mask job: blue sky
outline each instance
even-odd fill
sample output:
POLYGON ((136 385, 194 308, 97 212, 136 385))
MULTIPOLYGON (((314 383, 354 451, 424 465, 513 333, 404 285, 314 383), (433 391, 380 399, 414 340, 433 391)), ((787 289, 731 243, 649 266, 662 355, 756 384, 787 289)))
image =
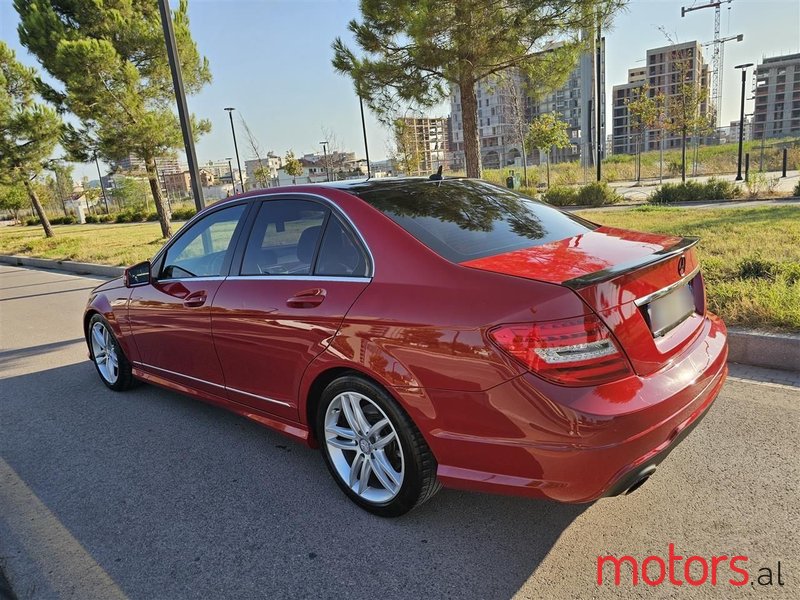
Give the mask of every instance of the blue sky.
MULTIPOLYGON (((233 155, 229 123, 223 107, 234 106, 246 120, 264 149, 283 154, 290 148, 297 154, 318 151, 326 130, 336 136, 343 147, 364 155, 358 102, 349 79, 335 73, 331 66, 331 43, 337 35, 350 40, 347 23, 358 16, 358 2, 345 0, 189 0, 191 27, 200 50, 210 61, 214 81, 199 94, 188 99, 190 110, 212 121, 213 130, 196 145, 200 163, 233 155)), ((744 33, 744 42, 725 44, 722 123, 738 118, 739 76, 732 66, 745 62, 758 62, 762 57, 800 52, 800 0, 736 0, 722 8, 722 36, 744 33)), ((643 64, 646 49, 668 44, 659 25, 680 41, 713 39, 714 10, 706 9, 680 16, 681 6, 706 4, 708 0, 632 0, 607 35, 607 95, 612 85, 625 82, 628 68, 643 64)), ((0 38, 14 48, 20 61, 36 66, 36 61, 19 45, 16 29, 18 20, 10 0, 0 0, 0 38)), ((367 119, 371 159, 383 159, 387 153, 387 133, 370 114, 367 119)), ((237 133, 242 161, 251 156, 237 117, 237 133)), ((76 168, 76 176, 93 175, 93 170, 89 166, 76 168)))

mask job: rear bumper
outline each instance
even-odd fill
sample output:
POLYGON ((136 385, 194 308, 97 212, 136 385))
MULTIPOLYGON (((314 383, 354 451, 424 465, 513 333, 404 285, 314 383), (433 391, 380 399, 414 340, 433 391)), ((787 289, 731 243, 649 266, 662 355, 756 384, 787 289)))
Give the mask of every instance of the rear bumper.
POLYGON ((709 313, 701 336, 666 368, 646 377, 634 376, 622 381, 593 388, 566 388, 547 383, 531 375, 525 375, 483 392, 428 392, 431 402, 437 409, 435 419, 425 427, 426 437, 439 463, 438 476, 445 487, 546 498, 567 502, 587 502, 624 492, 644 476, 650 473, 701 420, 719 393, 727 374, 727 333, 721 320, 709 313))

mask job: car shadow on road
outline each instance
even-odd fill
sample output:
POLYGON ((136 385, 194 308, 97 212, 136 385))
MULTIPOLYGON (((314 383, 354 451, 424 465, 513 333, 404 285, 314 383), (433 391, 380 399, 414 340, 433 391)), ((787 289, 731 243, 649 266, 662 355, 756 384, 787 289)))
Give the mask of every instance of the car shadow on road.
POLYGON ((511 598, 534 572, 567 527, 584 511, 585 507, 507 497, 443 490, 432 501, 402 518, 386 520, 365 513, 345 498, 329 475, 319 453, 231 413, 146 384, 124 394, 108 391, 100 382, 90 362, 76 364, 4 379, 0 393, 0 454, 48 508, 130 597, 381 598, 511 598))

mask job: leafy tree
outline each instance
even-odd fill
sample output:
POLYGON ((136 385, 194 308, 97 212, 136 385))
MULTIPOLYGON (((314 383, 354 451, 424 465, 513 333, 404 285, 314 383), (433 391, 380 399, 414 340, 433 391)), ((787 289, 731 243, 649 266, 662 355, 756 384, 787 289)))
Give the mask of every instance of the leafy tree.
POLYGON ((549 153, 552 148, 564 148, 569 146, 570 140, 567 131, 568 124, 560 119, 561 115, 555 111, 551 113, 543 113, 534 118, 530 125, 528 135, 528 141, 531 147, 537 148, 542 152, 548 152, 547 167, 547 186, 550 187, 550 166, 549 153))
MULTIPOLYGON (((565 68, 559 69, 540 69, 533 78, 527 73, 522 72, 518 69, 510 69, 496 76, 498 91, 505 97, 501 107, 502 127, 504 143, 520 144, 522 150, 523 172, 524 185, 528 187, 527 156, 528 152, 526 146, 530 122, 529 115, 529 104, 538 101, 561 86, 569 75, 570 71, 565 68)), ((557 66, 568 67, 568 63, 557 66)), ((544 63, 538 67, 548 66, 544 63)))
MULTIPOLYGON (((13 0, 21 20, 18 30, 21 42, 35 55, 48 73, 64 87, 60 90, 46 87, 46 97, 59 103, 60 107, 75 114, 83 123, 80 128, 68 127, 65 133, 65 145, 76 160, 88 161, 95 151, 107 161, 118 161, 132 154, 143 160, 164 237, 171 236, 169 208, 162 194, 156 171, 156 158, 183 147, 179 121, 173 112, 174 96, 158 6, 153 0, 98 1, 94 0, 13 0)), ((190 33, 186 0, 180 0, 173 21, 185 87, 188 94, 198 92, 211 78, 208 61, 200 56, 190 33)), ((193 122, 193 131, 198 135, 210 129, 209 121, 193 122)))
POLYGON ((303 169, 302 165, 299 160, 295 156, 292 150, 287 152, 284 161, 284 171, 289 175, 293 177, 293 184, 296 183, 296 177, 302 175, 303 169))
POLYGON ((111 193, 118 206, 136 208, 145 207, 147 196, 147 184, 141 179, 133 177, 122 177, 117 179, 115 186, 111 193))
POLYGON ((451 86, 459 91, 463 115, 464 148, 467 176, 481 177, 475 83, 514 66, 535 78, 545 72, 570 70, 574 65, 578 51, 585 43, 579 39, 579 32, 592 28, 598 19, 606 21, 626 0, 440 0, 433 2, 418 0, 400 0, 390 3, 383 0, 360 0, 361 21, 351 20, 349 27, 362 54, 358 56, 338 37, 333 44, 335 69, 352 77, 358 94, 365 99, 371 108, 388 122, 400 106, 412 104, 430 108, 449 95, 451 86), (556 41, 564 43, 556 47, 551 46, 556 41))
POLYGON ((408 175, 419 175, 421 172, 423 159, 424 159, 423 153, 417 142, 413 126, 404 118, 396 118, 392 124, 394 143, 394 147, 391 152, 391 156, 400 171, 408 175))
POLYGON ((48 182, 54 198, 63 211, 66 217, 68 213, 65 202, 71 196, 73 189, 73 167, 61 161, 53 160, 50 165, 50 170, 54 173, 55 177, 48 182))
POLYGON ((19 211, 23 209, 28 201, 28 196, 25 187, 20 183, 16 183, 12 185, 0 185, 0 209, 11 212, 15 221, 19 221, 19 211))
POLYGON ((665 97, 662 91, 652 91, 649 84, 644 84, 635 92, 633 97, 628 99, 626 103, 630 117, 633 130, 637 132, 639 139, 637 146, 637 181, 641 180, 641 154, 643 150, 642 146, 648 130, 657 129, 661 137, 660 129, 664 122, 665 97))
POLYGON ((696 134, 705 133, 711 128, 711 120, 709 112, 701 110, 708 100, 708 89, 700 85, 699 74, 695 74, 696 69, 692 69, 692 61, 690 56, 684 55, 677 60, 676 64, 677 76, 676 93, 669 96, 666 103, 665 129, 681 136, 681 171, 682 181, 686 181, 686 143, 690 132, 696 134))
POLYGON ((34 70, 24 66, 17 61, 14 53, 4 42, 0 41, 0 183, 23 185, 47 237, 53 237, 54 233, 33 184, 56 145, 62 123, 54 109, 34 101, 36 76, 34 70))

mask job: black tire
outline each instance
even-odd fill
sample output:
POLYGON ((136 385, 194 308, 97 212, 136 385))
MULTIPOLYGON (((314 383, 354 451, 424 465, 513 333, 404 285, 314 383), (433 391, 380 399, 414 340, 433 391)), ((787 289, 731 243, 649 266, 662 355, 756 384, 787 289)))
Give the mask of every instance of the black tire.
POLYGON ((124 391, 133 387, 137 382, 132 373, 132 367, 116 338, 110 325, 106 319, 100 314, 94 314, 90 320, 87 327, 86 336, 90 351, 91 358, 101 380, 109 388, 115 391, 124 391), (117 359, 117 378, 113 380, 113 375, 108 375, 108 370, 105 374, 95 355, 96 349, 96 345, 93 341, 92 337, 96 325, 101 325, 108 334, 108 345, 113 351, 117 359))
POLYGON ((436 477, 437 463, 422 435, 412 421, 387 392, 374 383, 360 376, 350 375, 337 379, 328 385, 323 392, 317 411, 315 424, 322 454, 329 471, 338 485, 351 500, 365 510, 381 517, 398 517, 429 500, 442 488, 436 477), (325 420, 328 409, 332 402, 343 393, 358 393, 379 407, 397 434, 395 438, 402 448, 403 466, 402 484, 394 497, 385 502, 371 501, 361 497, 344 480, 335 467, 326 438, 325 429, 325 420))

